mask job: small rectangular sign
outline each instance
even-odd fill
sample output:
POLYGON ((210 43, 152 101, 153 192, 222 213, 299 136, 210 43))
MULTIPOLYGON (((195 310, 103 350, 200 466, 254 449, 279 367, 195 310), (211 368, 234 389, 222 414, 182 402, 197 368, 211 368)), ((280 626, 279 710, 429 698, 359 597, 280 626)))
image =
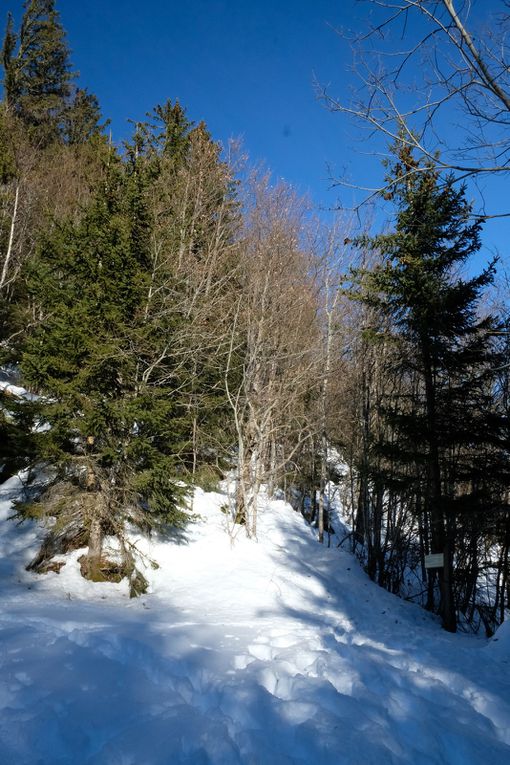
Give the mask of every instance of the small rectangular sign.
POLYGON ((425 568, 429 569, 430 568, 440 568, 444 567, 444 553, 439 553, 435 554, 425 555, 425 568))

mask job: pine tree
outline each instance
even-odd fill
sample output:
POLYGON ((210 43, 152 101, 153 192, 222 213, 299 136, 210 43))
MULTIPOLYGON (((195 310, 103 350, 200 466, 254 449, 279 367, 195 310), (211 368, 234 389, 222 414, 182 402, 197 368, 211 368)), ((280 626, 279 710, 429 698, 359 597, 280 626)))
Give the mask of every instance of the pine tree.
POLYGON ((393 169, 391 197, 397 208, 395 233, 374 238, 369 244, 381 253, 384 263, 371 272, 361 275, 363 299, 389 320, 390 336, 398 348, 393 370, 408 379, 407 393, 383 407, 383 414, 395 435, 380 447, 394 473, 383 477, 386 482, 400 470, 400 482, 403 487, 413 484, 429 520, 431 550, 444 554, 444 567, 438 571, 441 597, 439 607, 444 627, 452 632, 456 630, 456 609, 453 565, 459 518, 470 512, 491 509, 484 504, 489 498, 475 478, 488 470, 490 458, 502 448, 502 421, 492 412, 492 385, 498 360, 493 338, 498 324, 493 316, 478 317, 480 296, 493 277, 494 263, 473 279, 459 277, 459 268, 480 249, 480 222, 472 219, 464 188, 456 189, 453 178, 442 180, 431 166, 411 175, 407 171, 414 159, 402 148, 393 169))

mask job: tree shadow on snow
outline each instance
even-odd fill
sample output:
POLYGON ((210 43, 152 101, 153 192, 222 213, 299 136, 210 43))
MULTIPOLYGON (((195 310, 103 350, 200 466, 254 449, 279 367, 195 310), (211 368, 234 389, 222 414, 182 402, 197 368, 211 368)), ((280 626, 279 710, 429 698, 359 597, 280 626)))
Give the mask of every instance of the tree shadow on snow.
POLYGON ((500 763, 510 756, 510 685, 506 673, 481 650, 482 641, 451 635, 440 630, 437 619, 413 604, 401 600, 371 582, 352 555, 335 549, 324 548, 308 536, 304 527, 302 536, 288 533, 284 555, 276 549, 273 557, 276 568, 284 559, 285 568, 280 568, 279 583, 280 595, 275 609, 260 611, 259 618, 270 624, 283 617, 303 626, 302 663, 293 668, 285 651, 271 654, 276 675, 295 672, 294 680, 286 678, 300 702, 318 710, 309 720, 299 723, 300 736, 309 729, 315 728, 328 752, 320 759, 303 761, 336 762, 355 763, 442 763, 451 764, 500 763))

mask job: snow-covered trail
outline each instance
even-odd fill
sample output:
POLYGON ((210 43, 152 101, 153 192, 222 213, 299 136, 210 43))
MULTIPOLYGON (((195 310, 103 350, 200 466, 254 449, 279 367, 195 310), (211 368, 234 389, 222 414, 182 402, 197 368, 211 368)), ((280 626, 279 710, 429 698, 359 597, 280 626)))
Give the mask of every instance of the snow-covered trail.
MULTIPOLYGON (((34 528, 16 528, 12 521, 1 520, 0 553, 0 762, 4 765, 258 765, 393 764, 498 765, 510 761, 510 653, 507 639, 494 643, 443 633, 433 618, 415 606, 396 599, 370 582, 349 554, 319 546, 299 515, 282 502, 271 502, 262 514, 258 544, 239 537, 233 547, 223 528, 224 517, 218 509, 225 497, 198 493, 196 508, 204 518, 181 542, 155 541, 146 551, 162 565, 150 573, 152 594, 137 601, 129 601, 122 586, 92 585, 77 578, 75 554, 60 573, 35 578, 22 571, 37 538, 34 528)), ((13 480, 3 491, 17 489, 13 480)), ((9 513, 6 496, 2 513, 9 513)))

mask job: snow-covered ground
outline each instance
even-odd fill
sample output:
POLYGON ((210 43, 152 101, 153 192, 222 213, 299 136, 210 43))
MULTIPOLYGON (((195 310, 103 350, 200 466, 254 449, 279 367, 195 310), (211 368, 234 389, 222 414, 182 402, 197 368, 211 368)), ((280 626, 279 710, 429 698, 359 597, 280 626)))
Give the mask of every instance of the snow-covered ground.
POLYGON ((16 477, 0 488, 0 764, 5 765, 298 765, 423 765, 502 765, 510 761, 510 632, 505 624, 492 641, 445 634, 432 616, 371 584, 349 553, 319 546, 301 517, 282 501, 267 503, 260 517, 258 544, 244 539, 241 531, 233 543, 224 528, 223 495, 197 493, 195 509, 204 518, 180 538, 139 544, 161 567, 147 570, 152 592, 138 600, 128 600, 125 585, 89 584, 78 577, 75 552, 59 575, 32 576, 22 569, 35 550, 39 533, 34 526, 18 526, 8 518, 11 498, 20 490, 16 477))

